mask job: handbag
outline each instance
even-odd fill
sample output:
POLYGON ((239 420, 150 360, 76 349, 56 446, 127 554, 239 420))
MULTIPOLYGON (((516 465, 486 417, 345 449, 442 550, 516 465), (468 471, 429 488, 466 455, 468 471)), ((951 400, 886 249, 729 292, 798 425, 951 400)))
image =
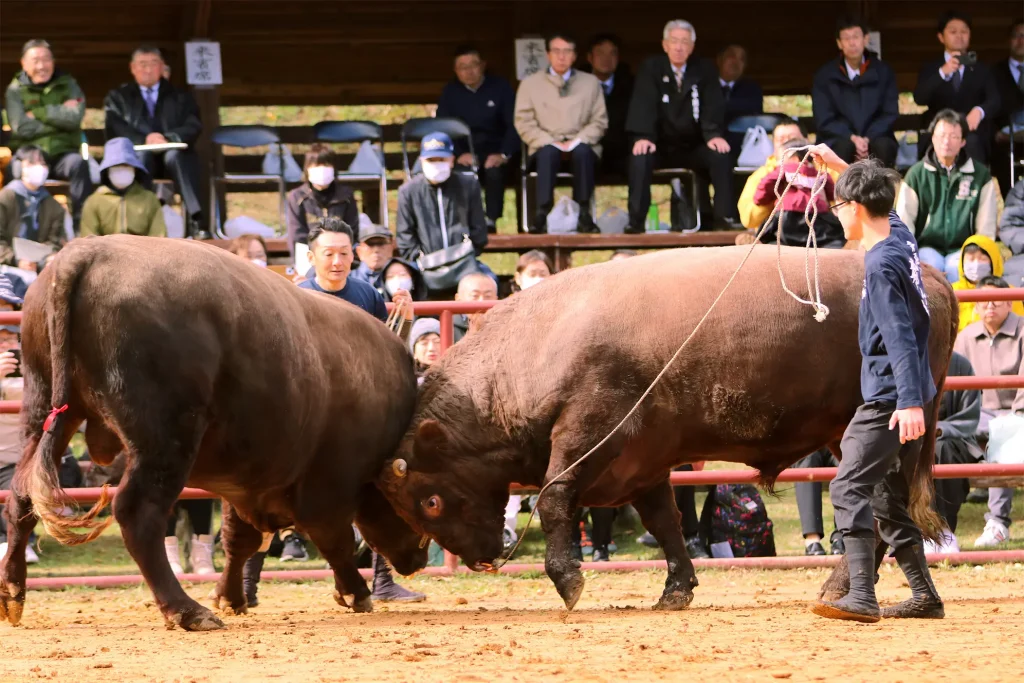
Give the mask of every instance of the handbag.
POLYGON ((755 126, 746 130, 737 162, 737 167, 748 168, 759 168, 765 164, 769 156, 774 153, 773 143, 767 131, 762 126, 755 126))
POLYGON ((462 242, 428 254, 421 254, 417 259, 417 264, 423 276, 427 288, 432 292, 456 289, 461 278, 471 273, 480 272, 476 259, 474 246, 470 240, 468 234, 464 234, 462 242))

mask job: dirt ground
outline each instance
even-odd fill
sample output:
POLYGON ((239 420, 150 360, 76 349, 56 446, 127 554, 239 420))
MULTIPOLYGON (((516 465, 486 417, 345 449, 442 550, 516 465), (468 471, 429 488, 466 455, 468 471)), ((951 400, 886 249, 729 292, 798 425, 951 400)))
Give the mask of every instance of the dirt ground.
MULTIPOLYGON (((945 621, 884 621, 873 625, 829 621, 813 616, 807 607, 826 575, 825 570, 755 571, 702 571, 694 605, 682 613, 651 612, 664 578, 660 572, 587 574, 588 585, 576 611, 568 615, 545 577, 472 576, 449 578, 423 577, 404 582, 430 595, 426 603, 400 607, 384 606, 370 616, 347 613, 332 602, 328 583, 266 584, 261 588, 261 604, 248 615, 227 618, 227 630, 200 634, 166 630, 146 589, 31 592, 22 627, 0 626, 4 671, 6 680, 113 681, 183 681, 285 680, 308 681, 642 681, 663 680, 915 681, 1018 680, 1024 640, 1024 567, 1020 564, 934 569, 935 580, 947 603, 945 621)), ((899 570, 885 565, 878 591, 882 603, 900 600, 909 592, 899 570)), ((186 586, 192 596, 202 600, 210 584, 186 586)))

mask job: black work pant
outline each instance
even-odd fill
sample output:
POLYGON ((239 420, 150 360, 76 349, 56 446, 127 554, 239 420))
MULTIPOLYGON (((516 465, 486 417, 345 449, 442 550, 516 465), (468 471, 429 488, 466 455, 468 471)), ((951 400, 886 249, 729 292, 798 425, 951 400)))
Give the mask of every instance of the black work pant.
MULTIPOLYGON (((899 147, 898 143, 894 137, 879 137, 869 140, 869 156, 879 159, 886 167, 894 168, 899 147)), ((835 138, 825 142, 840 158, 851 164, 855 161, 856 149, 853 141, 848 138, 835 138)))
MULTIPOLYGON (((589 513, 591 521, 591 543, 594 548, 605 548, 612 542, 612 529, 614 520, 617 513, 617 508, 591 507, 586 509, 589 513)), ((584 508, 578 508, 574 518, 572 536, 575 543, 581 543, 579 523, 585 519, 584 508)))
POLYGON ((713 211, 715 219, 734 218, 738 216, 734 191, 731 159, 729 153, 719 153, 709 148, 702 142, 688 146, 674 146, 669 143, 658 143, 655 154, 632 155, 630 160, 628 208, 632 227, 644 226, 651 202, 651 185, 654 169, 659 168, 684 168, 693 170, 697 174, 708 176, 715 191, 713 211))
POLYGON ((196 499, 192 500, 184 500, 177 502, 169 518, 165 536, 170 537, 175 535, 175 529, 179 510, 183 509, 187 512, 194 535, 207 535, 211 533, 212 526, 213 506, 214 501, 210 499, 196 499))
POLYGON ((548 145, 538 150, 531 158, 530 163, 534 165, 537 174, 536 181, 536 209, 534 225, 538 228, 542 226, 546 227, 546 219, 553 207, 556 177, 567 157, 573 176, 573 199, 579 204, 581 216, 591 216, 591 201, 594 193, 596 168, 598 160, 597 155, 589 145, 580 142, 571 152, 567 153, 552 145, 548 145))
POLYGON ((183 150, 169 150, 161 153, 149 152, 140 152, 138 156, 153 178, 173 180, 177 190, 181 195, 188 217, 201 222, 202 211, 199 193, 200 171, 198 155, 190 149, 183 150))
MULTIPOLYGON (((696 512, 695 499, 696 492, 698 487, 685 485, 683 486, 675 486, 673 490, 676 504, 681 514, 681 526, 685 538, 689 539, 703 532, 706 541, 710 536, 710 516, 715 503, 714 486, 707 486, 708 494, 703 504, 702 512, 699 518, 696 512)), ((675 468, 675 471, 684 472, 691 472, 695 470, 692 465, 683 465, 675 468)))
MULTIPOLYGON (((795 486, 795 492, 801 524, 801 531, 804 536, 814 534, 824 538, 824 529, 822 507, 823 484, 819 482, 797 482, 795 486)), ((807 456, 792 466, 796 468, 816 468, 837 466, 836 460, 828 448, 822 448, 807 456)))
MULTIPOLYGON (((970 490, 969 479, 934 479, 935 489, 934 507, 936 511, 944 520, 948 529, 955 534, 958 521, 958 513, 970 490)), ((936 442, 935 453, 935 464, 977 464, 977 459, 972 456, 969 447, 963 440, 944 436, 939 436, 936 442)))
POLYGON ((889 430, 889 420, 896 409, 895 404, 874 402, 859 406, 841 441, 842 456, 837 475, 830 487, 837 527, 844 536, 862 537, 874 535, 874 521, 877 520, 881 539, 896 551, 923 541, 921 532, 908 513, 910 487, 908 482, 921 449, 921 438, 901 445, 898 428, 889 430))

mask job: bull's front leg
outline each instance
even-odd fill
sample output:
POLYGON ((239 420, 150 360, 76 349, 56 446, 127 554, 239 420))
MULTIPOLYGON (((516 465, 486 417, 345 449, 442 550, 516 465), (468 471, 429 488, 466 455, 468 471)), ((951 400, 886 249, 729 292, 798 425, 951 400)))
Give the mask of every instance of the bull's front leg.
POLYGON ((583 590, 585 581, 580 570, 580 563, 572 555, 572 526, 578 499, 575 483, 570 472, 565 478, 554 483, 541 496, 538 502, 538 510, 546 537, 546 550, 545 565, 546 573, 555 585, 568 610, 572 610, 577 602, 583 590))
POLYGON ((239 516, 236 509, 224 499, 221 533, 222 543, 225 554, 225 567, 211 596, 215 607, 225 612, 237 614, 245 613, 249 604, 243 588, 243 569, 247 560, 259 549, 263 538, 263 534, 239 516))
POLYGON ((339 519, 336 525, 326 526, 304 527, 310 538, 334 571, 335 583, 334 599, 339 605, 350 608, 357 612, 372 612, 372 602, 369 589, 360 574, 354 560, 355 544, 351 515, 339 519), (346 596, 352 596, 352 603, 349 602, 346 596))
POLYGON ((681 610, 689 606, 694 597, 693 590, 698 584, 693 564, 687 552, 680 522, 681 516, 675 502, 672 488, 667 479, 639 496, 632 503, 640 515, 644 525, 656 539, 664 551, 668 567, 668 574, 663 594, 653 609, 668 610, 681 610))

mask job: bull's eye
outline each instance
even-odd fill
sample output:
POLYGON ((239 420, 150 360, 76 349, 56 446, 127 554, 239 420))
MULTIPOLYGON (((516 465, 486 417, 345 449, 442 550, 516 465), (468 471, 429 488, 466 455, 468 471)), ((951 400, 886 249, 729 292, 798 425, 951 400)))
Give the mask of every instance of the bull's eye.
POLYGON ((437 518, 442 514, 443 506, 443 501, 441 497, 435 494, 424 500, 421 505, 426 516, 432 518, 437 518))

